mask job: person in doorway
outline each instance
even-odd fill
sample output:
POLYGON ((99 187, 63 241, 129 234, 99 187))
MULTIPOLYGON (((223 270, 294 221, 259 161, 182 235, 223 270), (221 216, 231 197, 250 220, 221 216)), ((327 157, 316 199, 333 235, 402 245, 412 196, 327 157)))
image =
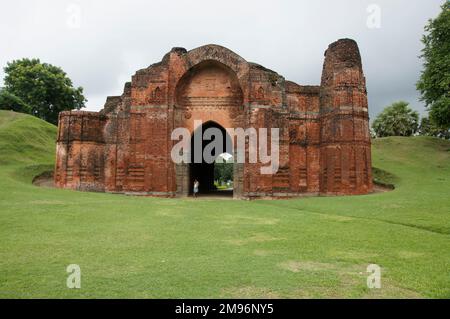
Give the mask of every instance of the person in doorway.
POLYGON ((199 190, 199 183, 197 179, 194 180, 193 189, 193 197, 197 197, 197 194, 199 190))

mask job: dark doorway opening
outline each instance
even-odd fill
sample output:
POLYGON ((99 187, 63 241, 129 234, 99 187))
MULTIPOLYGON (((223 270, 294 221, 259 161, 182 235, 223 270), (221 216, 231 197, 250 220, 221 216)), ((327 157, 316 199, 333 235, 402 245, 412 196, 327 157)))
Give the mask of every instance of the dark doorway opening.
POLYGON ((199 195, 226 196, 233 196, 233 183, 228 183, 226 188, 222 188, 222 179, 218 184, 217 168, 215 169, 216 164, 220 164, 225 156, 230 163, 229 157, 233 154, 232 149, 232 143, 231 138, 223 127, 215 122, 211 121, 203 123, 201 127, 197 128, 191 138, 191 153, 190 176, 190 194, 193 193, 194 180, 198 180, 199 184, 199 195), (199 147, 197 151, 201 151, 201 155, 203 155, 206 147, 212 143, 217 142, 221 142, 222 148, 214 148, 211 153, 212 159, 206 161, 204 156, 195 155, 195 148, 199 141, 201 141, 201 147, 199 147), (210 128, 216 128, 215 132, 220 132, 222 140, 218 140, 219 137, 215 135, 211 136, 211 139, 205 139, 204 133, 210 128), (222 155, 225 153, 230 155, 222 155))

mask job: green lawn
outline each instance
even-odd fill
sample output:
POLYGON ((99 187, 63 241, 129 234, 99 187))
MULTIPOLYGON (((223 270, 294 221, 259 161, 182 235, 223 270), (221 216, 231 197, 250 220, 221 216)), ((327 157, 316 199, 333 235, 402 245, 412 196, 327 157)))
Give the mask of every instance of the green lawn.
POLYGON ((1 110, 0 115, 0 298, 90 298, 122 297, 129 298, 285 297, 290 298, 391 298, 450 298, 450 142, 424 137, 378 139, 373 143, 373 165, 392 174, 380 174, 379 178, 395 184, 395 191, 364 196, 308 198, 276 201, 227 201, 200 199, 157 199, 34 187, 30 181, 36 174, 53 167, 56 127, 31 117, 1 110), (366 266, 372 263, 382 266, 382 289, 368 289, 366 285, 366 266), (66 266, 77 263, 81 268, 81 289, 67 289, 66 284, 66 266))

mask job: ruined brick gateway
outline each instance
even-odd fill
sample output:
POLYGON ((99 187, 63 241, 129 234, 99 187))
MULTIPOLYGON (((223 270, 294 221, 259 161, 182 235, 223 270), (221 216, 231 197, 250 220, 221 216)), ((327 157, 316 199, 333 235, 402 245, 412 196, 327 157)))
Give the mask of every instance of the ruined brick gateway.
POLYGON ((228 49, 217 45, 207 45, 188 51, 182 48, 174 48, 159 62, 137 72, 126 85, 121 96, 108 97, 103 110, 98 112, 69 111, 60 113, 55 166, 55 185, 62 188, 171 197, 189 195, 193 178, 199 178, 203 186, 211 184, 211 170, 204 165, 199 168, 189 164, 173 164, 170 153, 175 141, 170 140, 173 128, 185 127, 194 132, 194 119, 220 128, 251 127, 280 128, 280 169, 274 175, 260 175, 260 163, 234 164, 234 198, 281 197, 328 194, 365 194, 372 191, 371 155, 366 86, 358 46, 354 40, 342 39, 330 45, 326 51, 321 86, 302 86, 285 80, 282 76, 257 64, 248 62, 228 49))

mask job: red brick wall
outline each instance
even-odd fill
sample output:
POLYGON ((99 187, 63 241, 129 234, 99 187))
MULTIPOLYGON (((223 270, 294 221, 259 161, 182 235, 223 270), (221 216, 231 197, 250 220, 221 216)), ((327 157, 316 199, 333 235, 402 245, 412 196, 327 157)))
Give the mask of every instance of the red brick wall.
POLYGON ((358 47, 353 40, 341 40, 329 46, 326 53, 321 86, 300 86, 259 65, 248 62, 228 49, 214 45, 208 45, 189 51, 174 47, 160 62, 138 71, 126 85, 121 96, 109 97, 102 112, 64 112, 60 114, 55 181, 56 186, 74 189, 132 193, 159 196, 187 196, 190 187, 189 164, 173 164, 170 156, 171 148, 176 142, 170 139, 172 129, 183 126, 194 132, 194 120, 213 121, 225 128, 280 128, 280 169, 274 176, 260 174, 261 163, 235 164, 235 197, 282 197, 309 194, 362 194, 372 191, 370 148, 365 82, 358 47))
POLYGON ((104 191, 104 185, 105 162, 104 151, 104 134, 103 130, 106 117, 98 113, 77 111, 79 112, 61 112, 59 116, 59 128, 57 142, 55 177, 55 184, 59 187, 97 191, 104 191))
POLYGON ((321 121, 320 188, 321 193, 332 194, 363 194, 373 191, 370 154, 370 139, 368 123, 368 110, 366 86, 358 46, 353 40, 345 39, 331 44, 326 52, 320 92, 321 121))

